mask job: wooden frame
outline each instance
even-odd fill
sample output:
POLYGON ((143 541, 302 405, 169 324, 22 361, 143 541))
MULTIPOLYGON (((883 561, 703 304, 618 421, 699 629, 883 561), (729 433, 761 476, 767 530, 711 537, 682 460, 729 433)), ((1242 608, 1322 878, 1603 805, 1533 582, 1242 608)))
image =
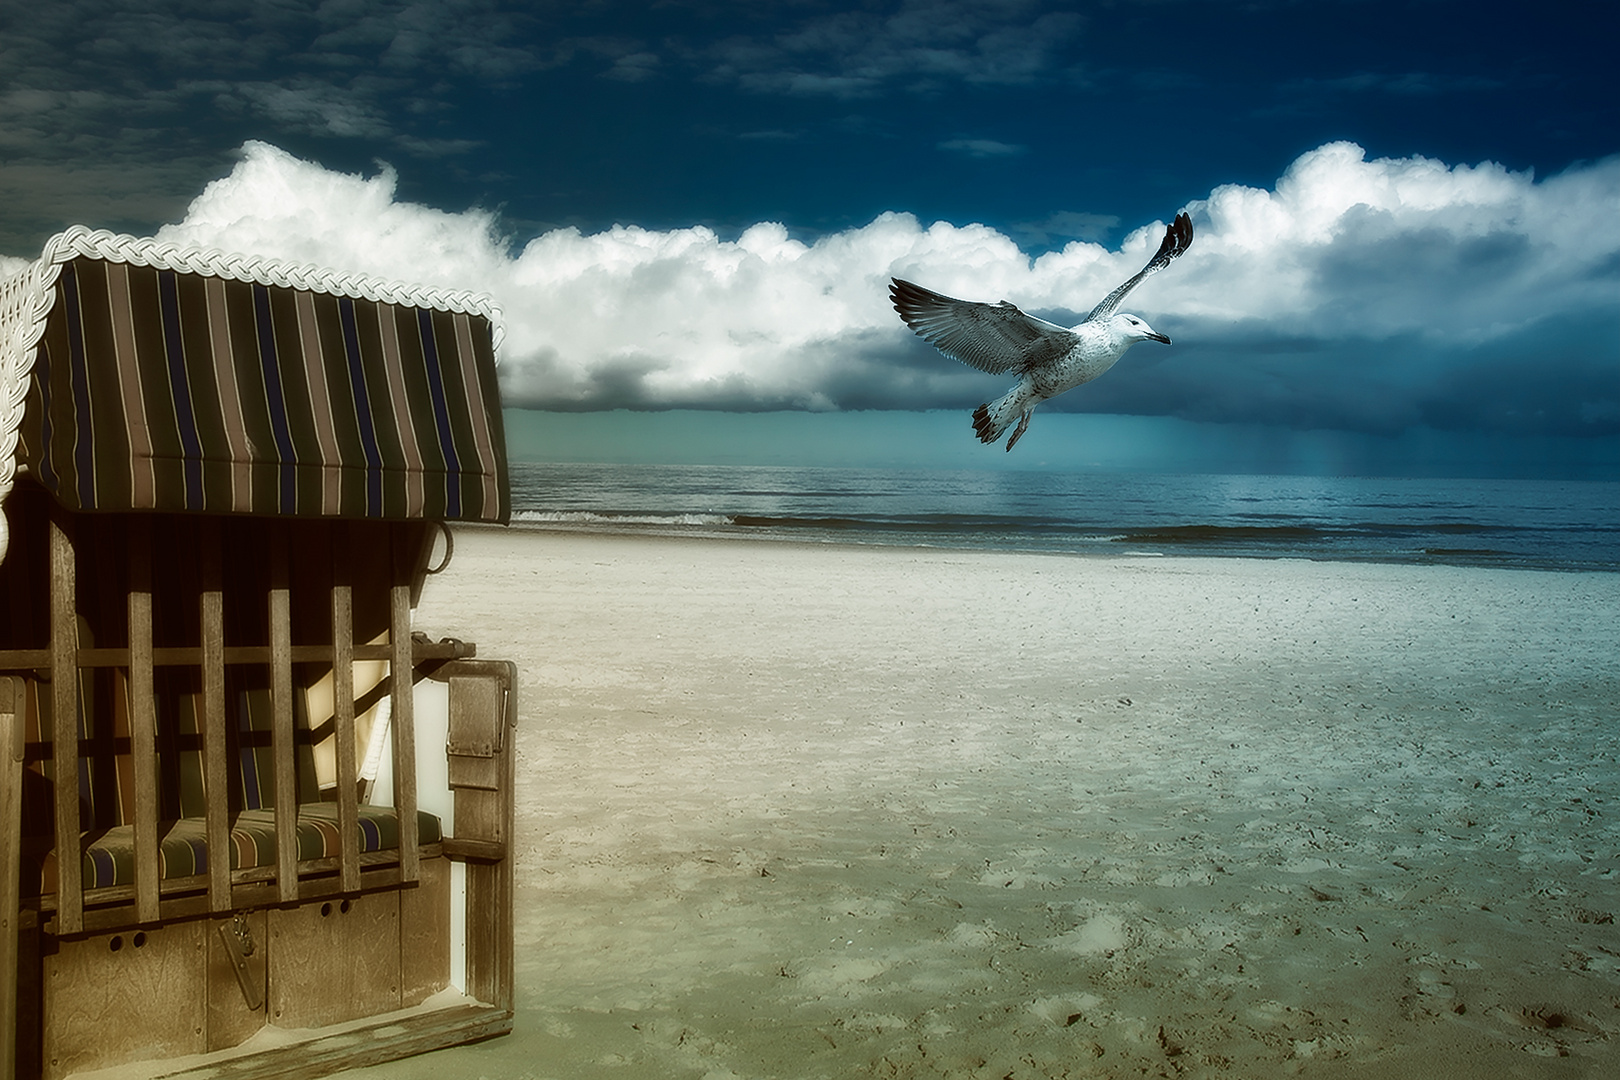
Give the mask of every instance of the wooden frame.
MULTIPOLYGON (((16 551, 0 570, 13 576, 43 571, 48 583, 49 640, 0 650, 0 1017, 0 1078, 72 1076, 73 1070, 119 1064, 117 1030, 106 1031, 107 1051, 71 1058, 51 1051, 64 1037, 49 993, 40 1000, 42 966, 73 964, 74 976, 97 986, 116 980, 118 941, 181 958, 201 947, 214 956, 219 929, 268 914, 271 958, 299 951, 296 926, 369 897, 413 913, 364 931, 366 940, 437 932, 438 915, 422 915, 423 864, 464 863, 467 914, 464 998, 436 1007, 387 1005, 374 1016, 342 1016, 307 1040, 247 1054, 208 1036, 205 1059, 147 1060, 148 1076, 315 1076, 503 1033, 511 1027, 514 1000, 512 859, 515 672, 510 663, 470 659, 474 647, 457 641, 429 642, 410 633, 411 604, 422 585, 432 531, 422 522, 327 522, 154 514, 73 514, 33 491, 6 504, 18 535, 34 528, 45 567, 23 565, 16 551), (24 679, 49 681, 52 776, 80 776, 80 674, 111 668, 126 687, 132 800, 133 882, 87 887, 80 866, 87 835, 77 783, 56 782, 50 798, 57 857, 55 893, 29 899, 23 889, 24 679), (210 857, 203 873, 163 878, 164 783, 156 744, 166 723, 153 687, 158 673, 173 667, 198 673, 206 851, 230 851, 236 814, 227 671, 244 668, 269 671, 276 855, 271 865, 232 870, 229 858, 210 857), (356 762, 356 716, 380 695, 389 698, 396 849, 360 851, 360 783, 340 767, 334 792, 338 849, 335 856, 298 860, 295 700, 302 666, 329 670, 333 688, 332 734, 337 762, 356 762), (415 682, 428 677, 448 683, 452 813, 441 841, 423 844, 419 835, 415 682), (121 644, 105 647, 79 640, 86 610, 109 607, 96 588, 108 574, 121 575, 121 644), (324 642, 299 640, 297 611, 309 629, 311 555, 329 558, 324 642), (392 665, 385 691, 355 700, 354 663, 381 660, 392 665), (178 604, 196 604, 180 621, 196 628, 194 641, 174 644, 156 626, 178 604), (369 554, 365 588, 366 630, 357 626, 361 547, 369 554), (242 566, 240 548, 263 554, 263 565, 242 566), (254 617, 242 618, 242 596, 260 597, 254 617), (244 621, 264 627, 256 641, 241 641, 244 621), (386 644, 369 643, 377 619, 385 622, 386 644), (116 572, 101 564, 121 544, 116 572), (195 563, 176 568, 190 549, 195 563)), ((236 984, 200 976, 199 1007, 212 1018, 218 996, 237 992, 236 984)), ((256 1031, 238 1010, 219 1039, 256 1031)), ((251 1003, 250 981, 237 957, 237 978, 251 1003)))

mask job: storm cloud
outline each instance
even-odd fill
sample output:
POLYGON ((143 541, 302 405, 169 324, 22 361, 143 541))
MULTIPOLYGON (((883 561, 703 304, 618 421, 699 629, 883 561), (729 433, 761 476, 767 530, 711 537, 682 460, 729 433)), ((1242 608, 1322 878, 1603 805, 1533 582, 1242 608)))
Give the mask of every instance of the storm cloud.
MULTIPOLYGON (((1174 339, 1174 346, 1139 345, 1107 376, 1046 408, 1391 434, 1415 426, 1486 433, 1609 436, 1620 429, 1620 235, 1604 225, 1620 199, 1620 158, 1584 164, 1543 180, 1490 163, 1454 166, 1423 157, 1369 160, 1357 145, 1337 141, 1299 156, 1270 189, 1225 184, 1187 205, 1198 234, 1188 255, 1133 293, 1128 305, 1174 339)), ((652 230, 627 224, 589 233, 563 227, 523 241, 504 234, 499 216, 483 211, 448 212, 400 200, 392 168, 366 176, 336 172, 259 142, 244 145, 235 168, 195 198, 183 220, 158 232, 166 240, 258 253, 426 283, 488 291, 503 308, 508 329, 501 376, 508 406, 562 410, 693 408, 734 410, 967 407, 1000 393, 1004 382, 950 362, 908 333, 887 303, 887 278, 901 276, 955 296, 1007 300, 1053 321, 1072 322, 1144 262, 1162 236, 1163 221, 1143 222, 1116 250, 1081 240, 1034 257, 985 224, 924 223, 904 212, 885 213, 861 226, 801 240, 782 224, 763 221, 727 238, 706 227, 652 230)))

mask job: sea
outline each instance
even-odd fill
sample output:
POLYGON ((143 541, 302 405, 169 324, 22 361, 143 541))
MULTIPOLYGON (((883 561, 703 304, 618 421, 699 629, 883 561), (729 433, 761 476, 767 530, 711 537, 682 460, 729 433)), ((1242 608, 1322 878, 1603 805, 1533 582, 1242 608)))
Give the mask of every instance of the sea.
POLYGON ((534 529, 983 550, 1161 557, 1208 556, 1392 562, 1572 571, 1620 571, 1620 482, 1261 475, 1173 475, 1118 472, 1037 472, 717 465, 516 463, 512 464, 513 526, 534 529))

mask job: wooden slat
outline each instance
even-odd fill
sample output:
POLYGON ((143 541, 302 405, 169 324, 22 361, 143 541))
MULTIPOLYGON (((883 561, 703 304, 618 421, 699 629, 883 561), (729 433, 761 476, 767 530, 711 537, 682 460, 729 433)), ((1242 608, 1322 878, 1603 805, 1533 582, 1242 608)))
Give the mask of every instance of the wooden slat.
POLYGON ((415 888, 402 888, 399 893, 401 970, 400 1003, 403 1008, 417 1005, 450 986, 453 927, 451 896, 451 863, 447 858, 426 858, 421 861, 418 883, 415 888))
POLYGON ((333 580, 331 594, 333 644, 332 648, 335 752, 341 864, 340 877, 345 891, 357 891, 360 886, 358 820, 358 795, 354 719, 353 664, 354 648, 351 572, 350 527, 339 521, 332 526, 333 580))
POLYGON ((274 763, 275 817, 277 840, 277 880, 281 902, 296 900, 299 894, 296 833, 297 801, 292 666, 291 624, 287 534, 283 527, 275 527, 271 539, 271 585, 269 599, 269 624, 272 684, 273 724, 272 742, 274 763))
POLYGON ((229 784, 226 726, 228 719, 225 695, 224 630, 221 535, 218 519, 205 517, 199 520, 199 540, 201 547, 202 589, 200 598, 203 699, 204 782, 210 910, 218 912, 231 910, 229 784))
POLYGON ((131 739, 131 763, 134 775, 134 833, 137 918, 140 923, 157 922, 160 878, 158 827, 159 806, 156 747, 156 717, 153 678, 153 618, 151 582, 151 519, 143 515, 132 519, 128 536, 128 579, 127 608, 130 660, 128 670, 128 698, 131 739))
MULTIPOLYGON (((472 658, 476 656, 476 644, 449 639, 441 642, 418 642, 412 644, 412 656, 416 664, 472 658)), ((51 661, 50 649, 0 650, 0 671, 27 671, 48 667, 51 661)), ((77 651, 77 666, 81 668, 127 667, 130 661, 129 650, 122 648, 82 648, 77 651)), ((155 647, 152 651, 154 667, 183 666, 199 666, 203 661, 201 647, 155 647)), ((224 664, 269 664, 273 660, 269 646, 230 646, 224 649, 224 664)), ((292 663, 326 663, 330 658, 330 647, 323 645, 293 645, 291 651, 292 663)), ((387 661, 392 659, 392 645, 356 644, 353 651, 355 661, 387 661)))
POLYGON ((249 1043, 248 1047, 204 1059, 200 1065, 195 1058, 143 1064, 143 1075, 155 1080, 279 1080, 320 1077, 344 1070, 382 1064, 456 1045, 475 1042, 509 1033, 514 1025, 511 1011, 455 1002, 436 1009, 390 1014, 343 1026, 336 1034, 324 1034, 320 1028, 311 1036, 282 1044, 249 1043))
POLYGON ((58 924, 62 934, 78 933, 82 927, 83 903, 78 779, 79 775, 79 737, 77 719, 79 686, 75 655, 77 647, 76 573, 72 517, 53 503, 50 523, 52 716, 55 838, 58 869, 58 924))
POLYGON ((417 881, 420 875, 419 865, 414 703, 410 627, 410 593, 415 561, 409 531, 394 526, 391 530, 393 537, 393 573, 390 600, 390 642, 392 649, 390 667, 391 719, 393 750, 394 801, 398 819, 401 874, 404 881, 417 881))
MULTIPOLYGON (((441 847, 446 856, 461 861, 498 862, 506 857, 509 850, 507 844, 500 841, 452 837, 444 837, 441 847)), ((458 799, 462 795, 458 792, 458 799)))
POLYGON ((13 677, 0 675, 0 1080, 13 1080, 16 1063, 20 913, 22 779, 24 706, 21 682, 13 677))
MULTIPOLYGON (((510 1012, 515 1000, 514 860, 508 847, 505 857, 495 862, 471 862, 467 864, 466 984, 469 995, 510 1012)), ((494 831, 503 843, 509 844, 514 818, 514 739, 509 729, 500 749, 500 780, 497 792, 470 792, 479 796, 494 795, 499 809, 495 811, 494 831)), ((500 722, 509 726, 515 723, 516 711, 514 668, 503 663, 501 673, 482 676, 497 680, 504 692, 497 697, 503 714, 500 722)), ((466 687, 473 679, 451 679, 451 707, 454 711, 458 683, 466 687)), ((457 792, 459 830, 461 797, 469 792, 457 792)))
MULTIPOLYGON (((84 928, 85 932, 135 927, 132 884, 85 890, 84 928)), ((164 880, 161 907, 162 921, 196 918, 211 914, 207 893, 208 878, 206 874, 164 880)), ((279 903, 278 888, 273 880, 275 867, 263 867, 231 872, 235 910, 245 910, 279 903)), ((340 860, 334 856, 300 861, 297 868, 303 877, 300 900, 344 894, 338 875, 340 860)), ((361 854, 362 892, 399 886, 397 852, 391 850, 361 854)), ((40 898, 39 915, 48 933, 54 933, 55 895, 40 898)), ((447 855, 441 842, 422 846, 424 860, 447 855)), ((27 928, 30 909, 24 907, 22 927, 27 928)))

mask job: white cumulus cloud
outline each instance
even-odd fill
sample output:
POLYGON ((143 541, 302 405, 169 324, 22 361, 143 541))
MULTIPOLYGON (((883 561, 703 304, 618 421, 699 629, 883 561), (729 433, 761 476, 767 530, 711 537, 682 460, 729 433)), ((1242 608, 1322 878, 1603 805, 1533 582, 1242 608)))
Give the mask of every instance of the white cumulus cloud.
MULTIPOLYGON (((1387 428, 1413 424, 1594 433, 1615 428, 1620 235, 1600 226, 1620 203, 1620 158, 1539 180, 1490 163, 1451 166, 1424 157, 1370 160, 1352 143, 1333 143, 1301 155, 1269 190, 1228 184, 1188 204, 1198 232, 1190 253, 1132 294, 1127 305, 1176 339, 1172 349, 1141 345, 1109 377, 1053 403, 1066 407, 1322 427, 1387 428)), ((507 316, 503 382, 509 404, 546 407, 921 408, 970 404, 999 392, 999 382, 943 358, 908 334, 887 303, 887 280, 897 275, 961 297, 1011 301, 1053 319, 1074 321, 1146 260, 1162 236, 1163 222, 1143 223, 1115 250, 1082 240, 1033 258, 1004 233, 983 224, 925 223, 899 212, 806 243, 777 223, 758 223, 731 240, 703 227, 656 231, 625 224, 593 235, 560 228, 516 246, 487 211, 452 213, 399 201, 391 168, 369 177, 333 172, 262 143, 248 143, 235 170, 208 187, 161 237, 494 294, 507 316)))

